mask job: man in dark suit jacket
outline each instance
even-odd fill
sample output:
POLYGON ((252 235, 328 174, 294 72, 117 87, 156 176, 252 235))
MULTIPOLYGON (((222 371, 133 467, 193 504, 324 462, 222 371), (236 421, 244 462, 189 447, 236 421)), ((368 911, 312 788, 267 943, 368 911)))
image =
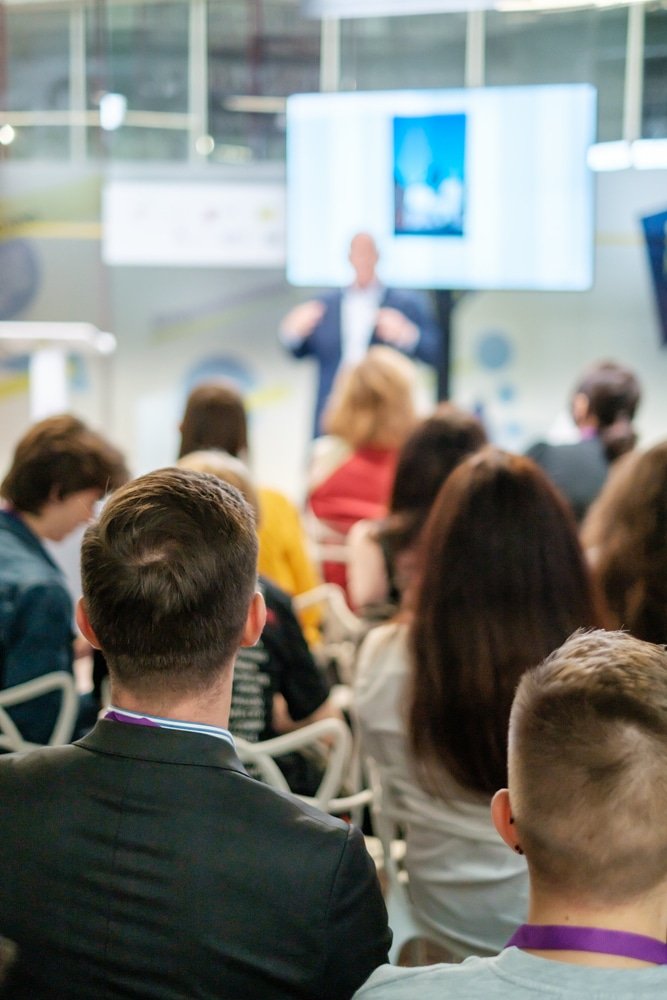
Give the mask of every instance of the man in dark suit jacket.
POLYGON ((76 617, 83 634, 104 652, 109 666, 113 705, 88 736, 73 745, 7 756, 0 760, 0 935, 16 943, 19 955, 9 977, 8 994, 14 998, 78 1000, 221 998, 347 998, 386 957, 390 935, 375 872, 359 831, 249 777, 237 757, 227 729, 235 655, 240 645, 255 643, 264 622, 264 602, 256 587, 256 538, 253 514, 237 490, 212 477, 170 468, 142 477, 117 492, 85 535, 82 550, 83 598, 76 617))
POLYGON ((437 365, 440 351, 441 333, 433 317, 415 293, 383 287, 376 273, 379 256, 373 237, 366 233, 357 233, 350 243, 349 261, 354 272, 354 282, 349 288, 335 290, 295 307, 281 322, 282 341, 296 358, 313 356, 320 366, 314 420, 314 435, 321 433, 321 416, 341 362, 352 363, 358 362, 372 344, 385 343, 410 356, 432 365, 437 365))

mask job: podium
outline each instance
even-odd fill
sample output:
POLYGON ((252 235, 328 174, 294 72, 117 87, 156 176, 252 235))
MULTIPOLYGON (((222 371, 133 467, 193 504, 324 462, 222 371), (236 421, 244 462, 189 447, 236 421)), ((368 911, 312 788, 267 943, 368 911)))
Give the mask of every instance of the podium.
POLYGON ((69 401, 67 370, 67 356, 73 353, 89 357, 104 358, 111 356, 116 348, 116 339, 112 333, 101 331, 92 324, 77 322, 0 322, 0 355, 29 355, 29 411, 31 423, 51 415, 68 411, 69 401))

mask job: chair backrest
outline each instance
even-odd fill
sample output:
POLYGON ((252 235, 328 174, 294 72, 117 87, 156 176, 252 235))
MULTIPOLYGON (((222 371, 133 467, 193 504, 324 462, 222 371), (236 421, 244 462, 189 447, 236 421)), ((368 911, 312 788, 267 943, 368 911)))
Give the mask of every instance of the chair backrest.
POLYGON ((235 742, 240 759, 244 762, 255 764, 266 782, 276 788, 289 791, 287 783, 274 759, 285 754, 309 748, 322 749, 325 767, 321 782, 314 796, 299 796, 327 812, 330 804, 339 795, 347 773, 352 747, 352 738, 348 725, 336 717, 319 720, 289 733, 256 743, 250 743, 235 736, 235 742))
POLYGON ((78 713, 79 701, 73 676, 65 671, 55 671, 4 690, 0 691, 0 748, 11 751, 22 751, 34 748, 39 745, 25 740, 7 712, 7 708, 20 704, 56 690, 61 693, 60 709, 47 745, 60 745, 68 743, 72 737, 78 713))
POLYGON ((359 642, 367 630, 367 624, 351 611, 348 605, 342 588, 332 583, 325 583, 292 598, 292 603, 296 613, 315 605, 321 609, 321 626, 322 642, 320 648, 313 650, 317 660, 335 663, 340 680, 346 684, 351 683, 354 663, 359 642))

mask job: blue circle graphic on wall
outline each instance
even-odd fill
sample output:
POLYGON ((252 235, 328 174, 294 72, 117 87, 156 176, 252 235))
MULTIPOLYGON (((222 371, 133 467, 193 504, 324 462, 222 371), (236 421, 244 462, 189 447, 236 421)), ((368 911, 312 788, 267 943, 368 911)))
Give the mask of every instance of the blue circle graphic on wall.
POLYGON ((233 356, 221 354, 208 356, 197 362, 188 372, 185 379, 186 392, 190 392, 193 388, 203 382, 226 380, 233 382, 242 394, 251 390, 255 382, 255 377, 245 362, 233 356))
POLYGON ((31 244, 25 240, 14 239, 0 242, 0 274, 3 278, 0 282, 0 322, 14 318, 30 305, 38 291, 40 275, 37 256, 31 244))
POLYGON ((477 349, 478 361, 482 367, 491 370, 498 370, 509 364, 513 358, 514 352, 513 346, 508 336, 501 331, 492 330, 482 334, 478 342, 477 349))

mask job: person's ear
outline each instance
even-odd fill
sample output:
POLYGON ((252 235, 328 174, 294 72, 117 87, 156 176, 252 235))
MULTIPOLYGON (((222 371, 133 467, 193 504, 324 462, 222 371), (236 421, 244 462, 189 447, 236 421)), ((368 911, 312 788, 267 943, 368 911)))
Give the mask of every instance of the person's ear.
POLYGON ((256 591, 251 601, 243 631, 240 645, 244 647, 255 645, 260 637, 266 621, 266 608, 263 595, 258 591, 256 591))
POLYGON ((77 626, 84 637, 94 648, 101 649, 101 645, 90 623, 83 598, 80 598, 77 603, 75 611, 75 617, 77 626))
POLYGON ((515 826, 509 791, 506 787, 494 793, 491 804, 491 814, 494 825, 499 835, 512 850, 519 854, 523 853, 518 840, 518 833, 515 826))

